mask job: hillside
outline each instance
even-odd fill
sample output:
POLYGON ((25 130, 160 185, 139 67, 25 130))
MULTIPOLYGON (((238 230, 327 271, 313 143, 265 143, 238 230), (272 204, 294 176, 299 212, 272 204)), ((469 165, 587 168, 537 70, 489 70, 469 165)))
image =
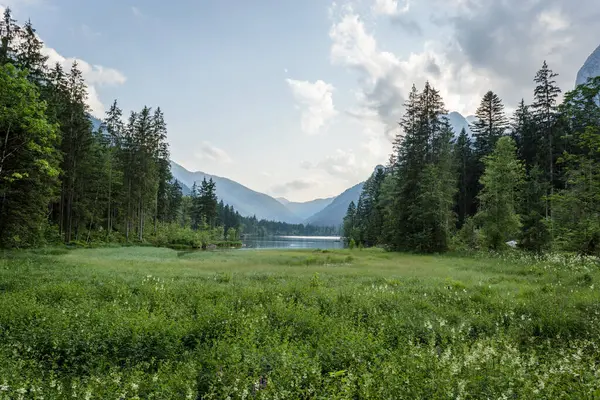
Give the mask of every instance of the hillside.
POLYGON ((346 214, 348 207, 352 201, 357 202, 364 186, 364 181, 347 190, 334 199, 331 204, 326 207, 322 210, 306 220, 306 223, 318 226, 337 226, 341 225, 346 214))
POLYGON ((280 202, 293 213, 297 216, 303 220, 305 220, 311 217, 322 210, 329 205, 334 201, 335 197, 323 199, 316 199, 311 201, 305 202, 291 202, 284 198, 276 198, 280 202))
POLYGON ((242 216, 251 216, 255 215, 258 219, 264 219, 292 223, 301 223, 302 219, 293 213, 277 200, 265 194, 254 191, 232 180, 198 171, 196 172, 191 172, 171 160, 171 170, 174 177, 190 189, 195 182, 201 182, 204 178, 208 179, 212 178, 216 183, 216 188, 217 196, 227 204, 233 206, 242 216))
POLYGON ((576 85, 585 84, 589 78, 600 76, 600 45, 587 59, 582 67, 578 72, 576 80, 576 85))

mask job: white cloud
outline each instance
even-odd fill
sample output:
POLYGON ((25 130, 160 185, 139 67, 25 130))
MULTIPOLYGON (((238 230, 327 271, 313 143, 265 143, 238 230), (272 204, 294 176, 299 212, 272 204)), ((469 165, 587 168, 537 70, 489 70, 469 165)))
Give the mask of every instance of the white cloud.
MULTIPOLYGON (((368 132, 379 129, 366 121, 378 120, 385 125, 385 131, 391 136, 403 111, 403 104, 414 82, 419 90, 427 80, 440 92, 449 111, 458 111, 464 115, 473 114, 486 90, 493 90, 498 93, 510 111, 522 98, 530 102, 533 89, 533 78, 543 61, 547 59, 551 68, 560 74, 557 82, 566 91, 572 87, 575 75, 587 56, 598 44, 600 26, 594 23, 600 16, 596 0, 578 0, 578 7, 566 7, 562 0, 527 1, 513 0, 423 0, 431 11, 430 21, 436 24, 441 32, 440 39, 425 41, 421 50, 400 57, 381 48, 375 36, 367 28, 360 14, 351 7, 342 7, 339 14, 330 13, 333 23, 329 33, 331 41, 330 58, 332 64, 357 72, 360 91, 355 110, 345 113, 365 122, 364 130, 371 143, 366 145, 374 153, 378 151, 368 132)), ((370 0, 374 14, 386 16, 393 22, 404 16, 401 0, 370 0)))
POLYGON ((375 37, 367 31, 364 23, 358 14, 351 10, 334 23, 329 34, 332 41, 330 57, 333 64, 355 70, 359 73, 359 81, 361 89, 358 95, 358 110, 350 113, 357 118, 366 121, 365 130, 369 139, 368 149, 375 154, 380 151, 372 138, 372 133, 378 131, 377 122, 383 124, 387 137, 391 139, 397 129, 397 122, 401 117, 405 100, 414 82, 420 90, 427 80, 440 91, 448 108, 464 113, 472 112, 480 100, 480 95, 487 90, 489 81, 486 76, 474 69, 467 63, 454 62, 447 57, 444 48, 435 42, 425 42, 422 52, 412 53, 403 59, 379 48, 375 37))
POLYGON ((407 13, 410 9, 410 0, 405 0, 402 8, 398 8, 399 4, 399 0, 375 0, 372 8, 375 14, 387 15, 389 16, 407 13))
POLYGON ((212 161, 224 164, 229 164, 233 162, 232 158, 228 154, 226 151, 220 148, 213 145, 209 141, 204 141, 199 150, 195 154, 196 157, 202 160, 212 161))
POLYGON ((334 88, 332 85, 320 80, 313 83, 306 81, 302 81, 290 79, 285 79, 292 91, 293 95, 299 106, 302 112, 301 126, 303 131, 308 134, 317 134, 325 124, 337 114, 334 105, 332 96, 334 88))
MULTIPOLYGON (((365 157, 365 154, 361 154, 358 158, 352 149, 347 150, 338 149, 332 154, 327 156, 319 162, 315 163, 304 161, 300 164, 301 168, 308 170, 316 170, 323 171, 331 176, 342 179, 353 184, 367 178, 373 167, 372 159, 365 157)), ((365 143, 365 148, 369 147, 369 143, 365 143)))

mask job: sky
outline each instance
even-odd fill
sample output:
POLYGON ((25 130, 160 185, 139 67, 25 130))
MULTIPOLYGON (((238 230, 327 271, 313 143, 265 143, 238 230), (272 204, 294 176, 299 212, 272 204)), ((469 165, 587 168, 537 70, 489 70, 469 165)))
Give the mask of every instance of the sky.
POLYGON ((510 112, 520 100, 531 101, 534 75, 546 59, 563 90, 571 90, 578 70, 600 42, 600 8, 595 0, 177 0, 169 2, 153 0, 0 0, 0 6, 10 6, 19 22, 31 19, 51 60, 67 66, 77 59, 87 81, 90 106, 94 115, 100 118, 115 98, 126 113, 146 106, 163 108, 168 126, 171 158, 188 169, 230 178, 258 191, 297 202, 334 196, 368 177, 377 165, 387 162, 406 95, 414 83, 420 89, 427 80, 441 92, 448 110, 473 115, 482 96, 490 89, 498 93, 510 112))

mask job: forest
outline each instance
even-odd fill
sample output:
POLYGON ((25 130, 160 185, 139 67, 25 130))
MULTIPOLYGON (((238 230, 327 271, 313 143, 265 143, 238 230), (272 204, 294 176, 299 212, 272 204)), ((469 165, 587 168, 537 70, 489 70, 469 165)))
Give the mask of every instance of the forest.
POLYGON ((67 72, 59 63, 49 68, 42 51, 43 45, 30 21, 18 26, 7 7, 0 25, 0 246, 7 248, 37 247, 44 244, 143 243, 161 245, 204 247, 208 244, 223 245, 239 244, 240 235, 245 233, 262 236, 277 234, 335 234, 338 228, 322 228, 258 220, 252 217, 243 217, 232 208, 218 201, 213 180, 194 187, 191 196, 182 196, 182 185, 171 176, 165 117, 160 107, 144 107, 125 116, 115 100, 98 129, 94 129, 87 104, 87 89, 82 72, 75 61, 67 72))
POLYGON ((476 120, 470 127, 472 135, 463 130, 456 135, 445 116, 447 112, 439 92, 428 83, 420 93, 414 86, 405 105, 405 113, 399 123, 401 130, 394 143, 394 149, 386 166, 377 170, 366 183, 357 204, 351 202, 344 220, 344 235, 351 246, 380 246, 393 250, 433 253, 455 250, 500 250, 510 245, 534 252, 563 251, 600 256, 600 76, 566 93, 560 103, 561 90, 555 82, 556 75, 545 62, 534 78, 533 102, 529 104, 522 100, 513 115, 509 117, 499 96, 491 91, 485 94, 476 113, 476 120))

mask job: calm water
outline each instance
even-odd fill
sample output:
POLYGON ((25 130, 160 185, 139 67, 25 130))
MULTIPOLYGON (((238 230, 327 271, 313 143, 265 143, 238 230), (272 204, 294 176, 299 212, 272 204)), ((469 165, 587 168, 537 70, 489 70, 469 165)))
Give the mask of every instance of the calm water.
POLYGON ((340 237, 318 236, 272 236, 274 237, 262 238, 248 238, 243 240, 244 248, 251 249, 339 249, 343 248, 343 242, 340 237))

